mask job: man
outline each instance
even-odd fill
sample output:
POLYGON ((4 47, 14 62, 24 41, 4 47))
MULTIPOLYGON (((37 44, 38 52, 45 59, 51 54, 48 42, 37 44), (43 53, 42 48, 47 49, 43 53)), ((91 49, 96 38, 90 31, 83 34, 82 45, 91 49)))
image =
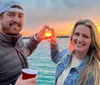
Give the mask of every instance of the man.
POLYGON ((23 7, 18 3, 14 1, 8 1, 0 11, 0 22, 1 26, 0 39, 0 85, 14 85, 19 76, 20 75, 23 68, 28 68, 27 56, 28 56, 36 49, 38 44, 39 44, 41 40, 45 38, 43 35, 46 29, 49 29, 48 26, 44 26, 40 31, 40 32, 36 34, 31 37, 28 43, 24 44, 22 40, 22 38, 20 34, 20 30, 21 31, 23 27, 24 15, 23 7))

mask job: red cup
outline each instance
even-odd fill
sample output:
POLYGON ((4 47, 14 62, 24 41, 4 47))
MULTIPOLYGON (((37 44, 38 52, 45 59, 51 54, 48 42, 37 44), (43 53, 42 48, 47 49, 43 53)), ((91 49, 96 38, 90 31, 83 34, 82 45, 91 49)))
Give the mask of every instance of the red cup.
POLYGON ((31 78, 35 78, 37 74, 37 71, 32 69, 22 69, 22 79, 25 79, 23 80, 31 78))

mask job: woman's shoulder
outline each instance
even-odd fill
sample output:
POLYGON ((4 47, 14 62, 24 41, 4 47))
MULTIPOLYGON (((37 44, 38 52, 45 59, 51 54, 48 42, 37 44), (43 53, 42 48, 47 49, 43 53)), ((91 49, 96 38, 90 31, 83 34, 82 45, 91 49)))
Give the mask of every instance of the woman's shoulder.
POLYGON ((62 50, 59 55, 60 56, 59 59, 60 57, 58 65, 60 65, 60 64, 65 62, 70 59, 70 52, 67 47, 66 49, 62 50))

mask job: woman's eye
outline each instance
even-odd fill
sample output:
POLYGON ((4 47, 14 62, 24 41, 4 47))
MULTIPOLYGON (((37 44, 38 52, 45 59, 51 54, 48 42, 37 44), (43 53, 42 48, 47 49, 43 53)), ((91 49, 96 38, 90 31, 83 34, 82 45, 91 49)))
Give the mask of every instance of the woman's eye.
POLYGON ((74 33, 74 35, 79 36, 79 33, 74 33))
POLYGON ((83 35, 84 38, 89 38, 87 35, 83 35))

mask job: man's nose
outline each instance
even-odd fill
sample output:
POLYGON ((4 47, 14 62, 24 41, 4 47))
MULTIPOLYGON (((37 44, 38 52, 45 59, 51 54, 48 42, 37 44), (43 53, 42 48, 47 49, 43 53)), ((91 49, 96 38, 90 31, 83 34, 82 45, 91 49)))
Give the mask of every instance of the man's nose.
POLYGON ((13 19, 13 21, 18 22, 20 21, 19 17, 17 16, 16 15, 13 19))

